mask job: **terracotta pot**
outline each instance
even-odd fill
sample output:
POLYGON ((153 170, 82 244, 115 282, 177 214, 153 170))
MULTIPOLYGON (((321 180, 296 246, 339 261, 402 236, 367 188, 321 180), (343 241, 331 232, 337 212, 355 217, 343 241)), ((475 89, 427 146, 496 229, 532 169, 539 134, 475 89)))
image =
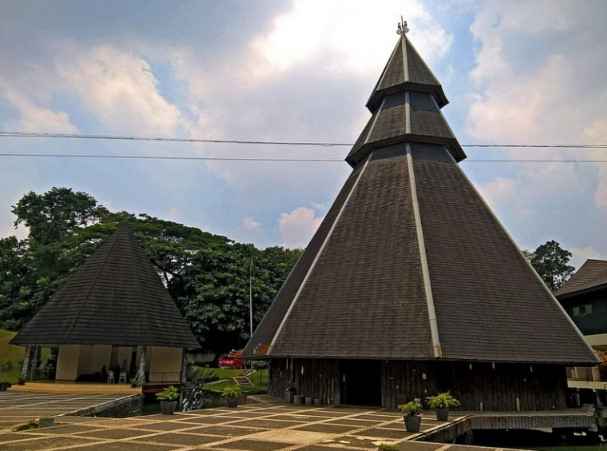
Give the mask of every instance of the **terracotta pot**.
POLYGON ((446 408, 440 408, 436 410, 436 419, 440 421, 448 421, 449 413, 448 409, 446 408))
POLYGON ((230 408, 236 408, 239 404, 239 398, 237 397, 227 397, 226 400, 226 406, 230 408))
POLYGON ((160 409, 162 414, 167 415, 171 415, 176 411, 178 402, 175 400, 171 401, 167 400, 161 400, 160 403, 160 409))
POLYGON ((294 394, 291 390, 287 390, 285 393, 285 399, 287 403, 293 403, 294 394))
POLYGON ((407 415, 403 417, 406 431, 409 432, 416 433, 420 431, 421 423, 421 419, 422 419, 421 415, 407 415))

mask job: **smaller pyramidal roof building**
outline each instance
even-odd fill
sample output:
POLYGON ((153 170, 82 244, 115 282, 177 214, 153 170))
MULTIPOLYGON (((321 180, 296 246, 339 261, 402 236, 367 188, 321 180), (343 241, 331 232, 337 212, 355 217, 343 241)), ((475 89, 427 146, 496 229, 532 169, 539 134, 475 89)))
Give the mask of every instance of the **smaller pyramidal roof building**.
POLYGON ((561 408, 566 406, 566 365, 595 365, 595 357, 568 316, 519 251, 517 247, 457 164, 467 157, 440 111, 448 102, 441 85, 403 32, 366 104, 372 115, 346 159, 353 171, 244 351, 249 358, 271 359, 270 392, 280 398, 290 391, 329 404, 367 404, 395 408, 399 403, 450 390, 466 409, 522 410, 561 408))
POLYGON ((146 382, 161 383, 178 382, 182 380, 184 350, 200 347, 144 251, 127 224, 123 224, 67 279, 64 284, 12 340, 12 344, 27 346, 23 377, 30 377, 36 366, 37 349, 43 346, 58 349, 56 368, 56 380, 105 382, 111 373, 116 382, 128 382, 134 379, 141 384, 146 382))

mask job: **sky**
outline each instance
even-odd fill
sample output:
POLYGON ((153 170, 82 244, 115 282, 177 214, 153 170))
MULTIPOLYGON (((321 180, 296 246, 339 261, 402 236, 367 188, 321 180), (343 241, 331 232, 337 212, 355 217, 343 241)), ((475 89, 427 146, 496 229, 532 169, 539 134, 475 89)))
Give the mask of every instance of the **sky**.
MULTIPOLYGON (((442 111, 461 143, 607 144, 607 55, 602 48, 607 39, 607 2, 596 0, 477 1, 473 0, 316 0, 132 1, 6 0, 0 16, 0 131, 50 132, 200 138, 331 141, 354 142, 370 114, 364 105, 397 39, 396 24, 403 14, 410 25, 409 37, 443 85, 450 102, 442 111)), ((92 194, 109 209, 154 215, 260 246, 305 247, 352 168, 345 163, 34 159, 2 157, 0 161, 0 236, 27 234, 23 229, 14 230, 11 207, 27 191, 43 192, 54 186, 65 186, 92 194)), ((607 258, 607 164, 464 163, 460 164, 521 248, 529 249, 554 238, 573 253, 576 267, 587 258, 607 258)), ((314 148, 168 143, 0 138, 1 152, 71 153, 298 158, 344 158, 349 148, 314 148)), ((606 151, 492 150, 466 150, 470 159, 607 159, 606 151)))

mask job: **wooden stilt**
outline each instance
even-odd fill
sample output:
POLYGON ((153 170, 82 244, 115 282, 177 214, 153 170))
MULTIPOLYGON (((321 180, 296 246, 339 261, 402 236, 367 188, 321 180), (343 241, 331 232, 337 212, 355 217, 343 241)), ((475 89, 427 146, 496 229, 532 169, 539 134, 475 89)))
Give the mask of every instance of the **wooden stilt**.
POLYGON ((180 382, 184 385, 187 381, 187 367, 186 348, 182 349, 182 356, 181 373, 180 382))
POLYGON ((31 345, 27 345, 25 351, 24 359, 23 361, 21 374, 21 378, 24 380, 29 380, 31 372, 31 366, 33 346, 31 345))
POLYGON ((146 381, 145 371, 146 361, 146 346, 138 346, 139 363, 137 373, 135 379, 135 384, 138 386, 143 386, 146 381))

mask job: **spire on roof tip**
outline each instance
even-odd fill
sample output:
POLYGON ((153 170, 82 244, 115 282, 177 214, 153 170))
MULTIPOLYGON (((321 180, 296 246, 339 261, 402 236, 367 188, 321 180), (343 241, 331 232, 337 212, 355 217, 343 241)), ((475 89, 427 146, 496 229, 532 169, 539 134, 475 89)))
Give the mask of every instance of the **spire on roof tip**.
POLYGON ((403 16, 401 16, 401 19, 397 26, 397 34, 399 35, 403 35, 409 32, 408 24, 407 21, 404 20, 403 16))

